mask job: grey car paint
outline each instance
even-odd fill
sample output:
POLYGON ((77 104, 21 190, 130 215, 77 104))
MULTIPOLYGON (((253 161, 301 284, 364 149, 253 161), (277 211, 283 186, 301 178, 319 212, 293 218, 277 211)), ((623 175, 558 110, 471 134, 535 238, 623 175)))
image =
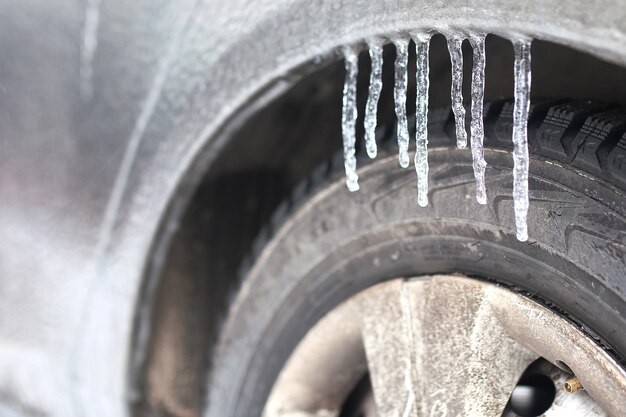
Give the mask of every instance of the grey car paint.
POLYGON ((626 64, 626 9, 621 1, 534 1, 422 0, 413 1, 329 0, 221 0, 133 1, 111 0, 4 0, 0 5, 0 295, 0 409, 19 415, 85 416, 123 416, 128 414, 129 380, 137 353, 131 351, 134 317, 144 308, 137 303, 148 263, 154 251, 165 244, 195 180, 217 154, 235 117, 259 91, 269 92, 258 100, 270 98, 291 82, 285 75, 303 63, 332 52, 337 46, 399 29, 469 27, 507 36, 517 33, 570 45, 616 63, 626 64))

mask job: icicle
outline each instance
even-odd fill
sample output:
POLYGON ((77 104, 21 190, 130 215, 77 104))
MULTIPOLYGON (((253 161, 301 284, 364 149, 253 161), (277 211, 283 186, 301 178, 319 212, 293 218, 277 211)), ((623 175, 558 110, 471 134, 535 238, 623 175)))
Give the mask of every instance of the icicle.
POLYGON ((462 85, 463 81, 463 65, 462 44, 463 38, 457 35, 453 35, 447 38, 447 43, 451 61, 452 69, 451 92, 452 108, 455 118, 457 141, 457 148, 464 149, 467 145, 467 135, 465 127, 465 109, 463 105, 462 85))
POLYGON ((342 130, 343 141, 344 163, 346 175, 346 184, 349 191, 356 191, 359 189, 358 178, 356 171, 356 163, 355 148, 356 136, 355 129, 357 114, 356 99, 358 64, 358 57, 357 50, 353 47, 344 47, 342 51, 345 59, 345 63, 346 75, 343 93, 342 130))
POLYGON ((473 50, 473 64, 471 90, 471 121, 470 125, 471 143, 471 148, 473 163, 473 167, 476 183, 476 199, 479 204, 486 204, 485 170, 486 166, 483 144, 484 138, 483 113, 485 70, 485 34, 472 34, 469 40, 473 50))
POLYGON ((399 36, 391 39, 396 48, 395 75, 394 92, 395 108, 397 119, 397 135, 399 150, 399 162, 401 167, 406 168, 409 166, 409 157, 408 153, 409 137, 406 110, 407 80, 408 50, 409 37, 399 36))
POLYGON ((428 173, 429 169, 428 160, 428 103, 429 81, 429 50, 430 34, 415 33, 411 34, 416 46, 416 84, 417 88, 416 101, 416 142, 415 167, 417 178, 417 184, 418 204, 423 207, 428 206, 428 173))
POLYGON ((515 60, 514 67, 514 78, 515 82, 514 93, 513 136, 513 158, 514 162, 513 179, 513 192, 515 219, 518 240, 523 241, 528 240, 527 223, 527 213, 529 205, 528 184, 529 158, 527 135, 527 125, 530 100, 531 68, 531 41, 526 39, 519 39, 514 41, 515 60))
POLYGON ((377 115, 378 103, 382 86, 383 40, 379 38, 368 39, 369 52, 371 60, 371 68, 369 89, 364 122, 365 132, 365 144, 367 153, 370 158, 375 158, 377 154, 377 146, 375 136, 375 131, 377 123, 377 115))

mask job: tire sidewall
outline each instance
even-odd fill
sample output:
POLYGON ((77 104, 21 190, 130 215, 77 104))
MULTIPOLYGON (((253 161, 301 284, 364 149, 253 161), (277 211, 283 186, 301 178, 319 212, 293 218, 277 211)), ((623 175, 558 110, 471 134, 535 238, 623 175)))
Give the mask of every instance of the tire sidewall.
POLYGON ((512 161, 508 149, 486 149, 488 203, 481 207, 474 198, 474 181, 469 152, 435 141, 436 147, 430 149, 429 206, 421 209, 416 202, 415 171, 398 168, 396 156, 385 153, 359 170, 361 191, 352 194, 345 190, 341 169, 332 169, 326 177, 311 185, 309 191, 286 216, 247 273, 240 289, 232 304, 214 352, 208 387, 206 416, 259 416, 274 381, 291 352, 312 325, 337 304, 362 289, 388 279, 442 273, 459 273, 496 282, 527 295, 565 315, 612 351, 624 358, 626 338, 621 329, 626 328, 626 295, 623 289, 626 268, 622 252, 623 197, 618 189, 587 174, 534 155, 531 164, 529 224, 529 242, 516 241, 512 202, 512 161))

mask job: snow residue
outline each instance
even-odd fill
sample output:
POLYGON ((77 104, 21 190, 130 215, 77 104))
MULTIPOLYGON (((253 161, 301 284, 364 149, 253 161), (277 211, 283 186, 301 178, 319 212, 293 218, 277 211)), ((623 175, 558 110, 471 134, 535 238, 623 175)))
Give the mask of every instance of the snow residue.
POLYGON ((89 101, 93 95, 93 63, 98 41, 98 32, 100 16, 100 0, 87 0, 85 12, 85 18, 83 26, 79 73, 80 91, 81 96, 85 101, 89 101))

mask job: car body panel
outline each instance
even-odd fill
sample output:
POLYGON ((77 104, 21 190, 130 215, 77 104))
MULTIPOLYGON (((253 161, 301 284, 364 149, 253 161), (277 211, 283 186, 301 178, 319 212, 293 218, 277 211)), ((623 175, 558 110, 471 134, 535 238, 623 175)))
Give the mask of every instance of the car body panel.
POLYGON ((133 351, 133 336, 145 345, 147 334, 134 335, 136 316, 150 307, 141 305, 147 271, 152 264, 158 275, 159 249, 165 247, 194 182, 218 154, 240 114, 245 115, 252 96, 263 102, 281 92, 294 78, 284 76, 304 63, 332 53, 340 45, 400 29, 433 28, 442 31, 461 28, 475 28, 507 36, 514 33, 560 42, 621 64, 626 64, 626 10, 620 2, 550 1, 367 1, 278 0, 248 1, 193 0, 159 1, 86 0, 82 2, 9 0, 0 5, 0 259, 0 404, 19 414, 122 416, 128 413, 130 375, 142 355, 133 351))

